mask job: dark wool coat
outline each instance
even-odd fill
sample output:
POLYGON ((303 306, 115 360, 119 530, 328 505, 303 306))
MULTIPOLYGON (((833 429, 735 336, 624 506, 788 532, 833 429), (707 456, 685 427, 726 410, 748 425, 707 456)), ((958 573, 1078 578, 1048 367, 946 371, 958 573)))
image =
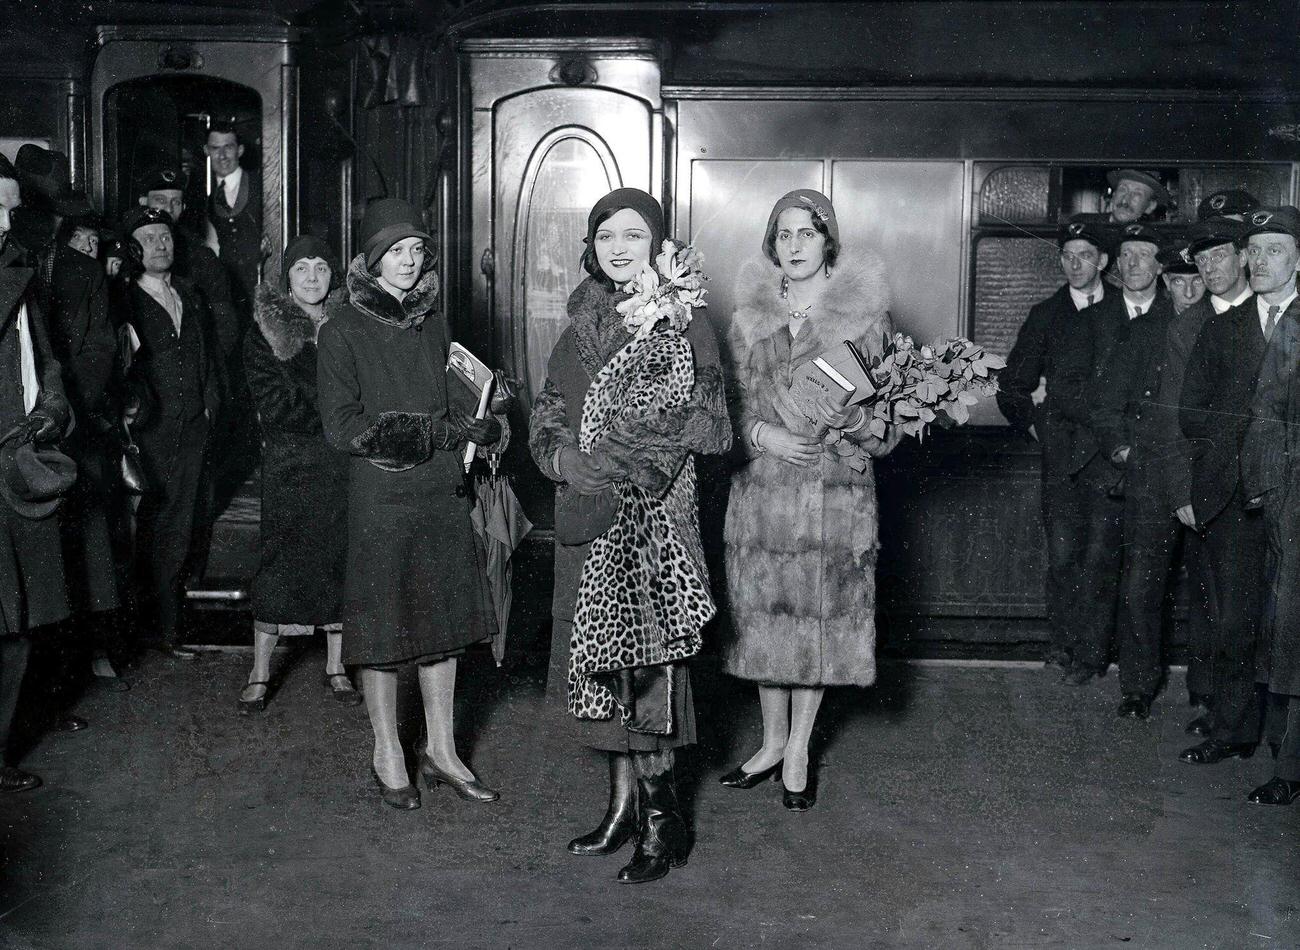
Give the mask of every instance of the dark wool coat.
MULTIPOLYGON (((857 472, 828 452, 814 468, 801 468, 755 452, 749 439, 755 423, 781 424, 774 402, 777 386, 789 386, 793 370, 844 340, 851 340, 866 355, 880 354, 885 334, 891 333, 890 296, 883 260, 871 253, 840 259, 821 303, 793 341, 788 326, 788 307, 780 294, 781 272, 767 260, 752 261, 741 270, 736 293, 737 308, 731 325, 731 351, 735 367, 733 402, 738 442, 752 458, 733 480, 725 530, 728 588, 735 632, 723 644, 723 668, 732 675, 764 683, 801 686, 870 685, 875 681, 875 577, 878 519, 873 469, 857 472)), ((869 445, 869 435, 848 436, 869 445)))
MULTIPOLYGON (((1300 697, 1300 301, 1293 302, 1279 322, 1267 346, 1251 410, 1252 417, 1242 451, 1244 494, 1248 500, 1263 495, 1265 519, 1269 537, 1266 600, 1258 650, 1258 678, 1274 693, 1300 697)), ((1227 313, 1245 309, 1257 315, 1255 298, 1227 313)))
POLYGON ((363 254, 353 260, 347 275, 348 302, 322 328, 318 342, 319 402, 325 436, 332 446, 351 455, 348 496, 348 552, 343 611, 345 663, 379 666, 434 659, 492 637, 497 626, 481 564, 484 554, 470 520, 470 501, 465 492, 459 449, 435 450, 431 457, 398 471, 381 468, 363 454, 369 444, 378 458, 386 458, 384 439, 402 433, 388 433, 380 413, 408 413, 415 422, 442 421, 447 413, 446 375, 447 335, 443 318, 434 310, 438 291, 436 272, 430 269, 401 303, 384 291, 366 270, 363 254))
MULTIPOLYGON (((253 617, 266 622, 322 625, 340 620, 346 567, 347 507, 349 456, 325 442, 317 396, 317 326, 312 317, 275 286, 265 283, 258 287, 253 326, 244 341, 244 364, 262 432, 262 464, 259 568, 252 585, 253 617)), ((342 306, 342 294, 327 304, 326 319, 342 306)))
MULTIPOLYGON (((608 528, 618 507, 611 491, 602 496, 583 496, 564 482, 552 463, 559 449, 577 446, 584 403, 594 376, 630 339, 614 306, 626 296, 609 291, 589 277, 571 295, 568 302, 569 323, 550 354, 547 378, 533 405, 529 426, 529 448, 541 472, 556 483, 556 533, 553 608, 555 626, 547 692, 556 706, 567 711, 565 695, 572 618, 581 572, 592 540, 608 528)), ((667 412, 656 428, 622 432, 602 442, 602 451, 625 478, 644 488, 661 493, 668 488, 688 453, 717 454, 728 451, 733 441, 726 407, 724 382, 714 333, 703 314, 696 314, 684 335, 692 347, 695 366, 695 389, 687 406, 667 412)), ((678 724, 673 737, 663 738, 630 733, 616 718, 607 721, 579 720, 563 713, 577 740, 597 748, 623 751, 689 744, 696 741, 688 671, 681 666, 677 678, 672 721, 678 724)))
POLYGON ((1191 467, 1186 439, 1182 431, 1179 415, 1183 400, 1183 388, 1188 360, 1203 326, 1215 313, 1208 292, 1202 299, 1174 317, 1169 324, 1167 342, 1168 359, 1161 378, 1160 401, 1169 409, 1163 417, 1169 429, 1165 440, 1178 448, 1165 456, 1163 479, 1168 507, 1172 510, 1191 504, 1191 467))
MULTIPOLYGON (((22 517, 0 501, 0 635, 16 634, 65 619, 70 613, 61 546, 59 518, 55 515, 37 520, 22 517)), ((72 427, 71 413, 62 388, 61 369, 50 348, 45 320, 32 291, 33 269, 23 266, 23 253, 12 242, 0 252, 0 432, 6 432, 26 418, 21 397, 21 373, 17 330, 20 305, 26 301, 34 357, 41 387, 35 408, 50 416, 67 431, 72 427)))
POLYGON ((69 594, 76 609, 95 611, 116 609, 120 602, 109 515, 116 478, 114 467, 118 458, 116 418, 122 371, 116 333, 109 317, 109 288, 102 265, 94 259, 63 245, 53 252, 47 297, 50 340, 53 353, 61 365, 64 389, 78 423, 61 448, 78 463, 78 481, 60 511, 69 594))
POLYGON ((1032 307, 1008 358, 1006 368, 999 376, 998 406, 1011 425, 1026 435, 1032 425, 1040 445, 1043 476, 1075 474, 1097 453, 1097 441, 1092 429, 1088 391, 1093 369, 1093 341, 1090 321, 1085 311, 1076 310, 1067 284, 1032 307), (1041 379, 1046 379, 1046 399, 1035 407, 1030 394, 1037 390, 1041 379))

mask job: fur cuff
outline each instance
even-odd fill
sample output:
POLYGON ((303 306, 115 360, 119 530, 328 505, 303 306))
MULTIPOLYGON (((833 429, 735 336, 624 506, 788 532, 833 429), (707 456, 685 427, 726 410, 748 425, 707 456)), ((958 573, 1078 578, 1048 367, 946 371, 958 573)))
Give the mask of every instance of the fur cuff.
POLYGON ((391 471, 399 471, 411 468, 429 459, 433 451, 433 418, 429 414, 408 412, 389 411, 380 413, 372 425, 351 441, 352 452, 365 458, 380 468, 391 471))

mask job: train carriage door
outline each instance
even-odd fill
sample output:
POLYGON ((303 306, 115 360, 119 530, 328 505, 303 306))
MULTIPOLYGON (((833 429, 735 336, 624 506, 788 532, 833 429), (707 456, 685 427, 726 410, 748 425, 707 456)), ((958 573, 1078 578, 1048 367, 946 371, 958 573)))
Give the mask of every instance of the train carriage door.
POLYGON ((659 65, 654 46, 641 41, 596 41, 550 42, 543 47, 521 41, 466 41, 460 48, 467 58, 473 107, 473 233, 476 244, 471 254, 474 313, 488 316, 463 333, 522 379, 524 404, 529 405, 544 381, 548 355, 567 322, 566 301, 584 275, 580 263, 588 210, 598 198, 615 187, 639 187, 660 197, 662 177, 662 118, 658 95, 659 65))

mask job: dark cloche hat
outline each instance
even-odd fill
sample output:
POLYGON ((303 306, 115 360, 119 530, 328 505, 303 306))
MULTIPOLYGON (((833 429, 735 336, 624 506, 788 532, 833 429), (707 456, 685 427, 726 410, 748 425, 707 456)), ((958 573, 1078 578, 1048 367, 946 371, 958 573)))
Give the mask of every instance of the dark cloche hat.
POLYGON ((372 202, 366 210, 361 223, 359 235, 360 245, 365 256, 367 267, 373 267, 394 243, 410 237, 419 237, 431 244, 432 239, 425 229, 423 218, 417 209, 407 201, 395 198, 384 198, 372 202))
POLYGON ((1260 207, 1260 202, 1247 191, 1240 189, 1228 189, 1214 192, 1201 201, 1197 208, 1197 218, 1201 220, 1216 216, 1239 215, 1249 214, 1260 207))
POLYGON ((1159 247, 1164 243, 1159 233, 1149 225, 1139 222, 1134 222, 1124 226, 1119 233, 1117 240, 1117 246, 1130 242, 1144 242, 1153 244, 1159 247))
POLYGON ((1245 227, 1242 223, 1230 218, 1220 217, 1211 217, 1194 223, 1188 232, 1188 241, 1190 253, 1194 255, 1206 249, 1226 244, 1236 245, 1242 237, 1245 227))
POLYGON ((1300 242, 1300 211, 1293 206, 1286 205, 1273 208, 1261 208, 1247 216, 1244 223, 1246 228, 1243 238, 1265 233, 1277 233, 1288 234, 1300 242))
POLYGON ((1086 240, 1103 253, 1108 253, 1110 249, 1110 234, 1104 223, 1091 215, 1075 215, 1058 225, 1057 240, 1058 247, 1062 247, 1071 240, 1086 240))
POLYGON ((1129 180, 1145 185, 1153 191, 1153 196, 1159 206, 1167 205, 1170 201, 1170 195, 1165 185, 1151 174, 1131 168, 1114 169, 1107 173, 1107 180, 1113 189, 1121 180, 1129 180))

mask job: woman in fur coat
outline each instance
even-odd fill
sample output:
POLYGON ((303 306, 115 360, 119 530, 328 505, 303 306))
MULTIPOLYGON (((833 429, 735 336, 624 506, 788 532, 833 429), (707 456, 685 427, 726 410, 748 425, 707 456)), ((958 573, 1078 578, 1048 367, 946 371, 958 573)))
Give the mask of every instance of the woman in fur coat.
POLYGON ((317 336, 330 315, 331 289, 338 284, 333 256, 322 240, 304 234, 292 240, 284 252, 279 284, 263 283, 256 292, 254 326, 244 339, 244 365, 262 433, 260 563, 252 585, 254 664, 238 702, 243 714, 265 709, 272 653, 280 635, 310 635, 319 626, 326 631, 327 655, 323 682, 341 704, 354 706, 361 701, 342 664, 342 591, 346 561, 347 456, 325 442, 317 399, 317 336))
POLYGON ((611 855, 636 835, 636 852, 617 878, 627 884, 660 878, 686 860, 687 828, 677 802, 673 773, 674 751, 697 740, 690 676, 682 659, 699 649, 699 628, 713 611, 698 533, 692 453, 724 453, 733 442, 716 343, 707 319, 698 316, 679 332, 662 321, 633 336, 616 306, 630 297, 622 290, 659 252, 664 236, 663 213, 656 199, 641 190, 625 188, 607 194, 590 210, 583 266, 589 275, 568 298, 569 323, 550 355, 547 378, 530 417, 530 450, 542 473, 557 483, 553 634, 548 691, 577 742, 608 753, 611 789, 608 810, 595 830, 568 843, 576 855, 611 855), (681 401, 664 411, 619 405, 629 389, 615 372, 642 343, 677 355, 661 373, 665 391, 675 371, 682 375, 681 401), (588 445, 592 420, 611 408, 619 421, 588 445), (593 709, 588 679, 604 685, 615 701, 593 709), (650 628, 654 649, 628 646, 641 628, 650 628), (602 675, 582 676, 584 664, 613 659, 602 675))
MULTIPOLYGON (((448 343, 445 322, 435 308, 439 284, 420 212, 403 200, 383 199, 368 207, 359 233, 362 250, 347 270, 347 304, 324 325, 319 342, 320 407, 325 435, 332 446, 349 454, 348 549, 343 608, 345 663, 361 665, 362 689, 375 738, 372 773, 386 804, 401 809, 419 808, 420 794, 410 782, 397 729, 398 669, 415 665, 424 705, 427 743, 419 754, 419 772, 428 789, 445 783, 468 801, 491 802, 500 795, 481 783, 458 756, 453 739, 453 701, 458 658, 470 645, 489 641, 497 628, 484 571, 485 554, 472 524, 460 457, 467 441, 488 447, 502 441, 502 425, 495 416, 477 419, 449 408, 445 373, 448 343)), ((493 411, 505 412, 509 405, 494 402, 493 411)))
POLYGON ((875 681, 874 626, 877 511, 871 458, 887 454, 898 442, 896 433, 883 442, 867 432, 868 415, 860 406, 842 410, 826 402, 817 407, 818 420, 810 421, 792 404, 788 391, 794 369, 848 339, 866 356, 879 354, 891 326, 884 262, 867 250, 841 254, 838 224, 829 199, 814 191, 799 188, 780 199, 771 211, 763 240, 764 258, 742 268, 730 334, 736 375, 732 392, 738 439, 749 461, 733 479, 725 531, 728 588, 735 633, 722 647, 725 671, 758 682, 764 729, 762 749, 720 780, 726 786, 749 789, 780 767, 786 808, 803 811, 815 803, 815 782, 808 769, 808 743, 825 686, 870 685, 875 681), (827 447, 844 439, 861 450, 848 454, 827 447))

